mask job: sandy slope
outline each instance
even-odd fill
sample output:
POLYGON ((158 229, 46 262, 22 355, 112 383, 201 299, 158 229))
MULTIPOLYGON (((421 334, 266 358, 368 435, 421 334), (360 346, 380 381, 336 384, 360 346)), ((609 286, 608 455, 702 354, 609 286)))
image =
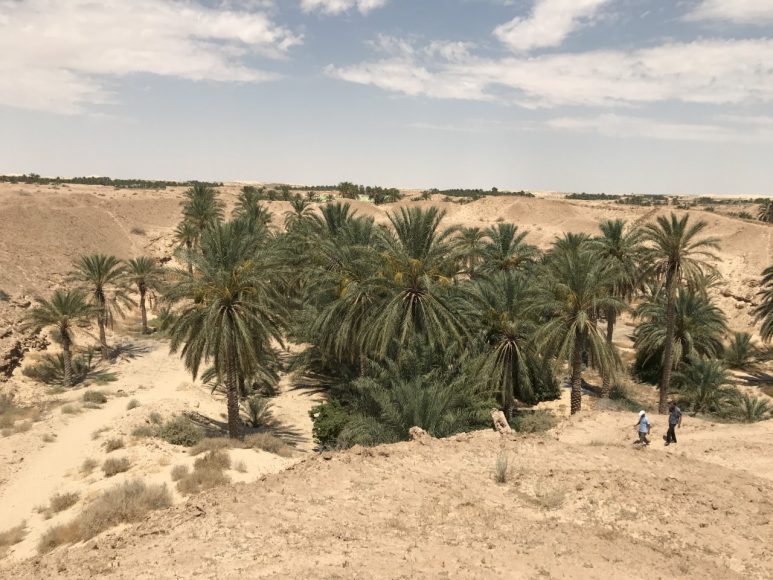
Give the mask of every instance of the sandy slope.
POLYGON ((773 445, 773 423, 721 428, 689 420, 677 447, 636 450, 622 433, 633 435, 631 414, 607 412, 583 415, 569 422, 558 437, 500 437, 492 432, 481 432, 423 444, 414 442, 314 457, 254 485, 216 489, 170 510, 154 514, 137 526, 110 532, 84 546, 55 552, 6 571, 14 577, 109 578, 288 578, 621 578, 769 578, 773 573, 773 481, 770 469, 734 469, 704 447, 709 437, 717 447, 728 446, 737 459, 756 466, 760 445, 773 445), (508 483, 495 484, 492 470, 501 449, 509 453, 511 469, 508 483), (620 433, 606 440, 603 432, 620 433), (706 431, 703 443, 696 434, 706 431))

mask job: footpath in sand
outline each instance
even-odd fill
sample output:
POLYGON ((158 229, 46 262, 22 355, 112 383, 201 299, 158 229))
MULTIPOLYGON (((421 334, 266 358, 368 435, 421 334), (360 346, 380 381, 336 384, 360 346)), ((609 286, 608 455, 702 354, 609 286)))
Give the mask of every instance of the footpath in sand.
POLYGON ((425 440, 314 456, 250 485, 238 484, 211 490, 168 510, 156 512, 137 525, 110 531, 84 545, 62 549, 6 569, 8 576, 19 579, 52 577, 74 579, 93 577, 134 580, 157 578, 525 578, 690 578, 761 579, 773 577, 773 475, 759 449, 773 446, 773 422, 725 427, 687 418, 677 447, 632 447, 634 413, 587 411, 565 422, 559 434, 501 437, 492 431, 463 434, 444 440, 425 440), (496 483, 493 468, 501 453, 510 458, 506 482, 496 483), (733 466, 723 453, 708 451, 726 447, 735 458, 733 466))
MULTIPOLYGON (((154 439, 137 439, 130 435, 136 426, 146 423, 151 412, 159 413, 165 418, 184 411, 195 413, 211 421, 223 423, 224 401, 214 398, 206 387, 193 385, 179 358, 168 354, 168 345, 152 340, 141 340, 131 344, 132 355, 111 366, 109 370, 118 374, 118 381, 96 388, 108 396, 108 401, 99 408, 84 409, 77 415, 64 414, 58 406, 52 408, 45 419, 35 424, 31 431, 0 439, 0 461, 4 466, 0 483, 0 532, 26 522, 27 535, 22 542, 12 547, 9 557, 16 559, 34 556, 39 538, 49 527, 69 520, 86 503, 100 492, 124 481, 138 478, 148 483, 167 483, 177 502, 185 499, 174 490, 170 472, 174 465, 192 465, 194 460, 185 449, 154 439), (37 507, 46 505, 53 494, 74 492, 80 494, 80 501, 73 507, 48 519, 36 511, 37 507), (98 466, 108 457, 129 457, 132 465, 128 472, 106 479, 98 466), (121 437, 127 446, 107 455, 103 446, 104 440, 121 437), (98 464, 92 473, 83 475, 79 470, 86 459, 94 459, 98 464), (126 405, 134 398, 141 405, 129 410, 126 405), (40 438, 49 433, 53 440, 46 443, 40 438)), ((319 399, 316 395, 293 385, 292 376, 285 376, 280 383, 278 396, 272 399, 276 434, 297 450, 295 458, 285 458, 259 450, 235 449, 230 452, 233 461, 243 464, 247 472, 228 472, 232 481, 252 481, 265 474, 281 470, 296 462, 313 447, 309 409, 319 399)), ((64 395, 61 400, 77 406, 85 389, 78 389, 64 395)))

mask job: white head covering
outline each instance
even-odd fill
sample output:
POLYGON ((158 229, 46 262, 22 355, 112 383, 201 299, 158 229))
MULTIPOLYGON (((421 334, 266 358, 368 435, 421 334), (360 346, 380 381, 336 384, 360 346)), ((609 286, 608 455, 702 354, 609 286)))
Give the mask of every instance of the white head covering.
POLYGON ((639 415, 640 417, 645 415, 645 411, 643 410, 642 409, 639 413, 639 415))

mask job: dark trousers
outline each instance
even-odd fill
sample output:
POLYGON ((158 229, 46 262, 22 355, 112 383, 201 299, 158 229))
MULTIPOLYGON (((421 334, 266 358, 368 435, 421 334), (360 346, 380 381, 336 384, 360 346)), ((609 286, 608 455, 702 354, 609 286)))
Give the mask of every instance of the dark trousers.
POLYGON ((675 433, 675 429, 676 425, 669 425, 668 431, 666 437, 666 442, 669 443, 677 443, 677 441, 675 433))

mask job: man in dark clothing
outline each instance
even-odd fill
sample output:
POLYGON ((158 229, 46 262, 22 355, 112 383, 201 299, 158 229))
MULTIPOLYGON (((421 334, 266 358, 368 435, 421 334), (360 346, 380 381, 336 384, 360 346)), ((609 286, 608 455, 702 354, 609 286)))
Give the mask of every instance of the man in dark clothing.
POLYGON ((675 432, 675 427, 681 427, 682 415, 681 411, 674 402, 670 402, 669 407, 669 424, 668 431, 665 438, 666 440, 665 445, 667 446, 671 443, 677 443, 675 432))

